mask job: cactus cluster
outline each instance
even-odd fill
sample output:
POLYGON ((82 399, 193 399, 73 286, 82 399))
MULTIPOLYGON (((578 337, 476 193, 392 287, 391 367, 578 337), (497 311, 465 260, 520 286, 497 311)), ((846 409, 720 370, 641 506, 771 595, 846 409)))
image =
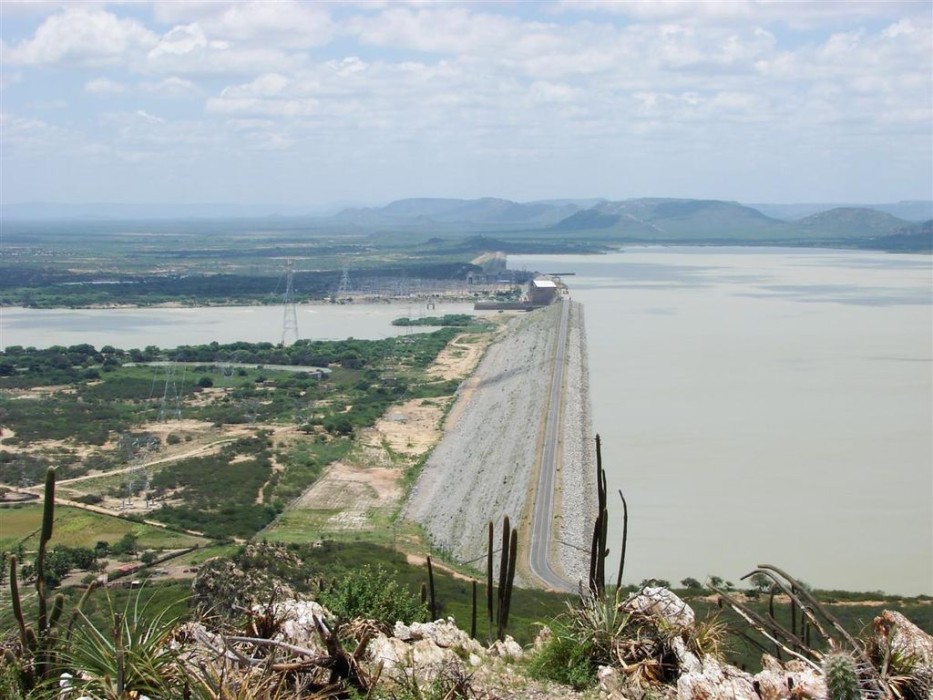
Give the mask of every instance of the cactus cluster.
POLYGON ((855 662, 851 655, 841 652, 834 652, 826 655, 823 660, 822 666, 827 686, 828 700, 861 700, 860 684, 855 662))

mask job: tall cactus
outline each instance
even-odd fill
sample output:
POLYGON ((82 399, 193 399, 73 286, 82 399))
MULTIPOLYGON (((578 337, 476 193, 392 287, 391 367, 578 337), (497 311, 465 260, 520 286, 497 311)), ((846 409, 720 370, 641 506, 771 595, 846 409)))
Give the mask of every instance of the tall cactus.
MULTIPOLYGON (((609 554, 607 543, 608 521, 607 494, 607 483, 605 470, 602 465, 601 444, 601 437, 596 435, 596 455, 597 515, 595 520, 592 534, 590 555, 588 587, 592 594, 596 596, 602 595, 605 590, 605 561, 609 554)), ((628 527, 628 512, 627 503, 621 489, 619 493, 623 504, 623 532, 620 559, 616 584, 617 589, 621 587, 626 554, 628 527)))
POLYGON ((621 588, 626 556, 628 528, 628 509, 626 500, 621 489, 618 492, 622 501, 623 507, 623 530, 619 565, 616 586, 617 589, 621 588))
POLYGON ((55 470, 51 467, 47 472, 45 481, 43 515, 39 544, 35 567, 36 575, 36 589, 38 596, 38 615, 35 627, 27 624, 24 616, 18 578, 18 560, 15 554, 10 557, 10 580, 11 606, 18 629, 21 643, 23 667, 23 681, 28 691, 40 681, 52 677, 57 641, 56 626, 61 617, 64 607, 64 596, 58 593, 50 603, 47 597, 47 584, 45 578, 46 555, 48 544, 52 536, 54 519, 55 470))
POLYGON ((429 584, 430 599, 429 606, 430 617, 431 621, 435 621, 437 618, 437 608, 432 561, 430 555, 427 558, 427 565, 429 584))
POLYGON ((596 473, 597 491, 597 514, 592 533, 588 584, 591 591, 594 595, 601 595, 605 588, 605 559, 608 555, 608 550, 606 544, 607 535, 608 515, 606 500, 606 481, 605 472, 602 466, 601 445, 600 435, 596 435, 596 445, 597 469, 596 473))
POLYGON ((507 515, 503 519, 502 546, 500 554, 499 585, 494 596, 493 556, 494 528, 492 521, 488 527, 487 575, 487 611, 489 626, 489 636, 492 637, 492 624, 495 619, 496 631, 496 638, 500 640, 504 639, 508 622, 517 558, 517 531, 511 528, 509 519, 507 515))
POLYGON ((477 634, 477 582, 474 578, 471 583, 472 591, 472 607, 471 620, 470 637, 475 639, 477 634))
POLYGON ((492 636, 492 627, 494 619, 493 572, 493 561, 494 525, 491 520, 488 524, 487 565, 487 580, 486 591, 487 613, 487 625, 488 623, 487 635, 490 639, 492 636))

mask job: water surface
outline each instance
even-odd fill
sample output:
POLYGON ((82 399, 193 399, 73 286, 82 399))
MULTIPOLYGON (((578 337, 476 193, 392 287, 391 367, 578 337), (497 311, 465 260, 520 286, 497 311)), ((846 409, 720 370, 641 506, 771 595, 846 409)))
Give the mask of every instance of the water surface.
MULTIPOLYGON (((773 563, 817 587, 933 594, 933 314, 931 310, 932 269, 930 257, 855 251, 676 247, 631 249, 605 256, 511 256, 511 268, 574 270, 578 275, 566 278, 573 298, 585 304, 594 429, 602 434, 610 493, 623 489, 631 509, 626 581, 657 577, 674 581, 718 575, 735 582, 759 563, 773 563)), ((621 509, 617 498, 610 505, 612 559, 619 553, 621 509)))
MULTIPOLYGON (((219 342, 282 342, 284 327, 284 306, 233 306, 228 307, 93 309, 43 309, 0 308, 0 348, 15 345, 41 348, 57 345, 67 346, 87 343, 99 348, 106 345, 127 349, 153 345, 163 348, 219 342)), ((334 340, 352 337, 360 339, 376 339, 433 329, 392 326, 390 321, 403 316, 415 318, 458 313, 473 313, 470 303, 437 303, 435 309, 427 309, 425 303, 412 301, 388 304, 300 305, 296 307, 299 337, 316 340, 334 340)))

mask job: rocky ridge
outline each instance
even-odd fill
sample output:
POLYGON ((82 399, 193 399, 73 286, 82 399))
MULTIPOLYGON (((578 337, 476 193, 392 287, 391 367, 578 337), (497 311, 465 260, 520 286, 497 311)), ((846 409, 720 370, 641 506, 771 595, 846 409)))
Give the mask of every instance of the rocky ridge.
MULTIPOLYGON (((444 688, 450 698, 566 700, 572 699, 629 700, 644 698, 675 700, 792 700, 828 698, 827 681, 820 666, 803 658, 782 662, 767 654, 762 657, 762 670, 754 675, 724 662, 717 654, 704 652, 695 641, 700 633, 693 609, 675 594, 665 588, 645 588, 618 603, 618 610, 636 623, 636 635, 613 638, 615 662, 599 667, 596 687, 583 692, 528 676, 528 663, 548 642, 551 632, 545 627, 532 648, 523 649, 509 637, 485 646, 457 627, 452 618, 426 623, 396 623, 391 630, 371 621, 357 619, 341 628, 340 638, 357 640, 351 646, 338 647, 331 614, 315 601, 293 599, 254 609, 254 613, 276 621, 276 627, 266 639, 225 636, 198 623, 188 623, 175 637, 181 662, 220 677, 234 677, 252 667, 263 649, 274 647, 282 654, 278 665, 321 679, 331 669, 343 665, 344 680, 391 693, 393 689, 444 688)), ((876 642, 887 644, 892 656, 908 654, 917 661, 914 677, 933 690, 933 638, 899 615, 887 611, 873 621, 876 642)))

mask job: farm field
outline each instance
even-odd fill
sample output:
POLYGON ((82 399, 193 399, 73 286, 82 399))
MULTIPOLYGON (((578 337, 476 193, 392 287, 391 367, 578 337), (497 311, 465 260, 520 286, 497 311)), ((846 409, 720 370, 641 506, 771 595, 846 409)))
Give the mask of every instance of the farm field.
MULTIPOLYGON (((68 506, 57 506, 51 546, 84 547, 93 548, 98 541, 117 541, 129 532, 137 537, 139 547, 145 549, 178 549, 207 544, 207 539, 192 536, 130 520, 91 512, 68 506)), ((42 507, 39 503, 12 507, 7 507, 0 511, 1 526, 0 531, 0 551, 12 550, 22 544, 28 551, 38 546, 38 535, 42 519, 42 507)))

